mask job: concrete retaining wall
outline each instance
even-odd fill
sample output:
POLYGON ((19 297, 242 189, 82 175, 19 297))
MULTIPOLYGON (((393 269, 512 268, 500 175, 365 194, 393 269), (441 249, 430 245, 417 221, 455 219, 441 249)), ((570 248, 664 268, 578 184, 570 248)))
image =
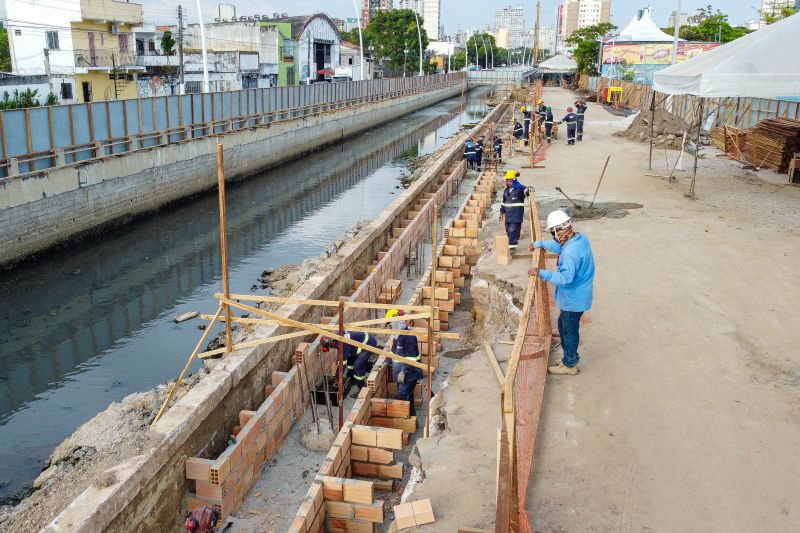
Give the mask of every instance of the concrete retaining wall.
POLYGON ((203 138, 129 154, 77 166, 67 166, 0 182, 0 265, 8 265, 112 224, 117 224, 148 212, 157 210, 171 202, 197 194, 216 185, 216 143, 221 142, 225 148, 225 173, 228 180, 241 179, 288 160, 458 94, 462 89, 459 83, 452 86, 355 107, 332 111, 298 119, 230 133, 213 138, 203 138))
MULTIPOLYGON (((186 495, 193 485, 185 476, 184 465, 188 457, 212 457, 222 449, 241 410, 253 409, 264 402, 264 385, 270 383, 273 370, 287 370, 299 338, 237 351, 212 364, 212 371, 169 410, 148 432, 152 445, 145 454, 128 459, 102 477, 106 481, 91 485, 43 530, 49 532, 92 532, 167 531, 181 520, 186 495)), ((366 272, 379 251, 386 246, 392 228, 398 218, 402 218, 427 189, 439 179, 443 164, 433 165, 362 232, 357 240, 346 245, 324 264, 293 296, 302 299, 336 299, 350 289, 356 275, 366 272)), ((322 308, 286 304, 277 313, 297 320, 317 321, 322 308)), ((438 155, 446 163, 461 156, 465 134, 454 137, 438 155)), ((286 328, 275 326, 258 327, 252 338, 267 337, 288 332, 286 328)))

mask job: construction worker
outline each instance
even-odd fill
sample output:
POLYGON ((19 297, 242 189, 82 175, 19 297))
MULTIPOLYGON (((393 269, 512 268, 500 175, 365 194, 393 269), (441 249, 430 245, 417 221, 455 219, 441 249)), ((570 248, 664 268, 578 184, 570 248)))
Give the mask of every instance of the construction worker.
POLYGON ((466 142, 464 153, 464 155, 467 161, 467 168, 470 170, 474 170, 476 165, 477 159, 477 152, 476 147, 472 139, 470 137, 466 142))
POLYGON ((580 357, 578 353, 580 320, 583 314, 591 308, 592 303, 595 266, 592 251, 588 239, 583 235, 573 230, 570 217, 563 211, 557 210, 550 213, 547 218, 547 228, 554 240, 537 241, 530 247, 532 251, 537 248, 543 248, 550 252, 559 254, 556 271, 552 271, 533 267, 529 270, 529 276, 537 276, 555 286, 555 300, 560 312, 558 320, 558 330, 561 340, 563 358, 557 365, 549 367, 548 371, 553 374, 574 375, 578 373, 580 357))
POLYGON ((551 107, 546 107, 545 112, 545 119, 544 123, 546 132, 546 139, 548 143, 551 143, 552 137, 552 132, 554 120, 551 107))
POLYGON ((537 113, 539 118, 538 120, 538 124, 540 128, 544 123, 546 119, 547 108, 541 99, 537 101, 538 105, 538 111, 537 113))
POLYGON ((485 137, 481 136, 478 140, 476 144, 476 162, 477 170, 481 170, 482 166, 482 161, 484 153, 484 141, 485 137))
POLYGON ((512 253, 516 251, 520 237, 521 227, 524 216, 525 199, 530 193, 529 188, 521 184, 517 179, 519 173, 514 170, 510 170, 505 173, 506 186, 503 192, 503 200, 500 209, 501 219, 504 223, 507 236, 509 240, 509 248, 512 253))
MULTIPOLYGON (((414 392, 417 382, 423 378, 422 370, 413 366, 393 361, 392 364, 394 381, 397 383, 398 399, 410 402, 410 415, 415 417, 414 392)), ((392 352, 410 361, 419 362, 420 358, 417 337, 412 335, 406 335, 398 333, 393 342, 392 352)), ((408 321, 393 321, 390 325, 399 332, 410 329, 408 321)), ((405 315, 402 310, 391 309, 386 314, 386 319, 405 315)))
POLYGON ((522 125, 521 125, 519 121, 515 120, 513 134, 514 138, 521 139, 523 135, 524 130, 522 125))
POLYGON ((576 135, 577 133, 577 141, 582 141, 584 122, 584 118, 587 107, 587 103, 582 99, 575 102, 576 109, 577 123, 576 135))
POLYGON ((502 163, 502 153, 503 143, 502 139, 495 135, 493 137, 493 149, 495 156, 496 160, 498 164, 502 163))
POLYGON ((566 123, 567 127, 567 135, 568 145, 574 145, 575 143, 577 122, 577 115, 573 111, 572 107, 567 107, 567 113, 559 123, 566 123))
MULTIPOLYGON (((371 365, 369 361, 372 352, 363 348, 344 343, 342 358, 343 358, 346 374, 351 376, 358 388, 350 397, 357 397, 361 389, 365 386, 367 376, 371 370, 371 365)), ((374 347, 378 346, 377 339, 365 332, 347 331, 344 336, 345 338, 374 347)), ((336 341, 323 337, 320 342, 320 346, 324 352, 335 346, 336 341)))
POLYGON ((523 113, 524 131, 524 135, 525 145, 527 146, 529 139, 530 128, 531 122, 532 112, 525 106, 521 107, 521 112, 523 113))

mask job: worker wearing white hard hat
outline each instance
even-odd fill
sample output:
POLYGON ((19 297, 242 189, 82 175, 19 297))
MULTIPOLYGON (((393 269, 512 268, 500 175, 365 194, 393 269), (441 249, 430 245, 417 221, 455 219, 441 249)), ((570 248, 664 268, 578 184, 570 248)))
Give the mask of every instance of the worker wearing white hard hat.
POLYGON ((574 231, 570 216, 562 210, 557 210, 550 213, 547 218, 547 230, 551 233, 553 240, 536 241, 531 247, 532 251, 537 248, 543 248, 550 252, 559 254, 557 270, 553 271, 531 267, 528 275, 537 276, 556 287, 555 300, 560 312, 558 320, 558 328, 564 357, 557 365, 549 367, 548 371, 554 374, 573 375, 578 373, 580 357, 578 353, 580 321, 583 314, 591 308, 593 295, 593 283, 595 272, 595 265, 589 241, 583 234, 574 231))

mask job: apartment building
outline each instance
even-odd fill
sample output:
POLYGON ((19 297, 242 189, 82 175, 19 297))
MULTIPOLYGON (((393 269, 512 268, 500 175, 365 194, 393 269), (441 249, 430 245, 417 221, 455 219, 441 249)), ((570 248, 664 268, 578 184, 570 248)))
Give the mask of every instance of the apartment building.
POLYGON ((522 6, 515 7, 508 6, 495 12, 495 26, 498 30, 503 28, 507 29, 508 39, 508 49, 516 49, 521 48, 524 44, 524 14, 522 6))

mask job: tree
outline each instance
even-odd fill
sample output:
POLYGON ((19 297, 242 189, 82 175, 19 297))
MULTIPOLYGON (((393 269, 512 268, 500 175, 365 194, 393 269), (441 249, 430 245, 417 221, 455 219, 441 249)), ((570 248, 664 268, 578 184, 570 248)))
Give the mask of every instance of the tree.
POLYGON ((603 36, 616 29, 617 27, 610 23, 601 23, 576 29, 566 41, 567 44, 574 46, 573 56, 578 65, 578 72, 589 75, 596 75, 598 72, 598 59, 600 52, 600 43, 598 39, 603 36))
POLYGON ((475 56, 477 51, 478 58, 476 63, 482 68, 490 68, 492 56, 494 53, 495 65, 502 63, 498 61, 498 49, 493 35, 487 33, 483 33, 479 35, 474 35, 466 42, 467 50, 470 54, 471 62, 476 60, 475 56), (488 57, 489 63, 487 66, 487 58, 488 57))
POLYGON ((160 44, 160 47, 164 55, 170 56, 174 54, 175 50, 174 50, 176 42, 173 36, 171 31, 168 30, 163 33, 160 44))
POLYGON ((10 72, 12 69, 8 37, 7 28, 0 28, 0 71, 5 72, 10 72))
MULTIPOLYGON (((405 62, 407 70, 414 73, 418 68, 420 58, 419 53, 419 40, 415 14, 412 10, 404 9, 387 11, 378 11, 371 19, 368 25, 363 31, 364 47, 374 46, 376 58, 388 59, 390 68, 398 70, 403 68, 405 62), (403 51, 408 50, 407 58, 403 51)), ((426 31, 420 27, 423 55, 429 43, 426 31)), ((422 65, 425 70, 431 68, 428 61, 428 66, 422 65)), ((419 22, 422 27, 423 22, 420 17, 419 22)))
MULTIPOLYGON (((697 15, 690 18, 697 23, 693 26, 681 26, 679 33, 679 37, 688 41, 705 42, 717 42, 726 43, 734 40, 752 31, 743 26, 731 26, 728 20, 728 15, 709 5, 708 6, 699 8, 697 15)), ((664 28, 662 31, 671 35, 674 34, 674 28, 664 28)))
POLYGON ((767 25, 772 24, 787 17, 791 16, 797 13, 799 11, 795 8, 790 6, 782 7, 778 13, 768 13, 763 10, 759 10, 762 19, 767 25))
POLYGON ((47 106, 57 105, 58 104, 58 100, 55 94, 51 91, 52 92, 49 92, 44 105, 47 106))

